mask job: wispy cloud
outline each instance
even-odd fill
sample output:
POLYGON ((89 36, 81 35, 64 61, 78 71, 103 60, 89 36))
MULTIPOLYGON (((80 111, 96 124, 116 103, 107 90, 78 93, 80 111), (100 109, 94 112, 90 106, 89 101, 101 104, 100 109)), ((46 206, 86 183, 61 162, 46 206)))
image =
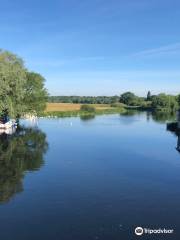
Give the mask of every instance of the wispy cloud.
POLYGON ((180 52, 180 43, 174 43, 176 44, 165 45, 160 47, 149 49, 144 50, 136 53, 132 55, 135 56, 145 57, 148 56, 158 56, 163 55, 176 54, 180 52))

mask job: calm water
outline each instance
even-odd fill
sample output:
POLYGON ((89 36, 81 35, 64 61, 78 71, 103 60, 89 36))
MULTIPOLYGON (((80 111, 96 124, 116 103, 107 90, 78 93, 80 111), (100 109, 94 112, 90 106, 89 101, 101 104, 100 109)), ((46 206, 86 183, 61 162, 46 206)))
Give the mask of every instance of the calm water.
MULTIPOLYGON (((114 115, 98 116, 93 119, 68 118, 62 119, 39 119, 38 124, 39 130, 23 128, 12 137, 4 134, 0 136, 0 239, 5 240, 48 240, 117 240, 135 239, 134 228, 138 226, 153 228, 173 228, 176 233, 171 237, 164 235, 162 239, 177 239, 180 234, 180 154, 176 150, 177 136, 166 130, 166 122, 167 116, 152 116, 146 112, 126 115, 114 115)), ((31 125, 27 122, 23 122, 26 126, 31 125)))

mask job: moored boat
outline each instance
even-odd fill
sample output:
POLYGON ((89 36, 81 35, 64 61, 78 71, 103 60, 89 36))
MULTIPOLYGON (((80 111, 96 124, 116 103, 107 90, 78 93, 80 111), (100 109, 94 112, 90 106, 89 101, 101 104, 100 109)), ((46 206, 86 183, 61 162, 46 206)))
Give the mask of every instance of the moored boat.
POLYGON ((0 122, 0 129, 7 129, 12 128, 17 126, 16 121, 14 120, 10 120, 6 122, 5 123, 1 121, 0 122))

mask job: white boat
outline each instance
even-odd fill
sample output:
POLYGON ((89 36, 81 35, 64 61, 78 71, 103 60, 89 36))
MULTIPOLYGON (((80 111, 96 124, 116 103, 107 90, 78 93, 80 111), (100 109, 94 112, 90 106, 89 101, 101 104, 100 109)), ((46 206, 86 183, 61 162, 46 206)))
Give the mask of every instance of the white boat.
POLYGON ((17 124, 16 124, 15 120, 11 120, 5 123, 0 123, 0 129, 8 129, 14 127, 16 127, 17 124))

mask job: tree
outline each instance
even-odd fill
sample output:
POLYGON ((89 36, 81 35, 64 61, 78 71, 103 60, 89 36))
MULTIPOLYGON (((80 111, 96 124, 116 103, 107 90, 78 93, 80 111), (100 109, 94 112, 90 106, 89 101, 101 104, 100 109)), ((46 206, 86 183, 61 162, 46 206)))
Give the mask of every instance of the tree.
POLYGON ((177 97, 177 100, 180 108, 180 93, 177 97))
POLYGON ((121 102, 128 105, 132 105, 133 104, 134 106, 134 102, 136 99, 137 98, 135 94, 131 92, 127 92, 123 93, 120 97, 120 102, 121 102))
POLYGON ((72 103, 89 104, 107 104, 118 103, 119 101, 119 96, 95 96, 97 97, 91 96, 51 96, 49 97, 48 98, 48 102, 65 103, 72 103))
POLYGON ((111 103, 118 103, 120 99, 119 96, 115 96, 111 97, 111 103))
POLYGON ((148 91, 147 95, 147 99, 146 97, 147 101, 149 101, 151 100, 151 93, 152 92, 148 91))
POLYGON ((26 73, 27 77, 27 80, 25 86, 25 92, 26 92, 24 100, 26 108, 26 112, 28 113, 37 114, 43 112, 46 106, 47 98, 48 100, 48 95, 47 91, 44 86, 45 79, 39 74, 32 72, 28 72, 26 73))
POLYGON ((18 114, 20 114, 21 115, 24 109, 23 106, 23 101, 25 93, 26 75, 26 70, 23 63, 22 59, 19 58, 15 55, 11 53, 6 51, 0 50, 0 113, 4 114, 8 112, 10 116, 14 117, 18 114))
POLYGON ((178 103, 175 96, 169 95, 167 95, 163 93, 160 94, 156 96, 153 96, 152 101, 152 106, 155 110, 168 111, 176 111, 178 108, 178 103))
POLYGON ((8 115, 13 118, 16 118, 24 115, 27 113, 37 113, 44 110, 47 98, 47 92, 44 86, 44 79, 41 75, 34 73, 29 73, 25 67, 22 59, 11 53, 7 51, 0 50, 0 114, 4 116, 8 115))

